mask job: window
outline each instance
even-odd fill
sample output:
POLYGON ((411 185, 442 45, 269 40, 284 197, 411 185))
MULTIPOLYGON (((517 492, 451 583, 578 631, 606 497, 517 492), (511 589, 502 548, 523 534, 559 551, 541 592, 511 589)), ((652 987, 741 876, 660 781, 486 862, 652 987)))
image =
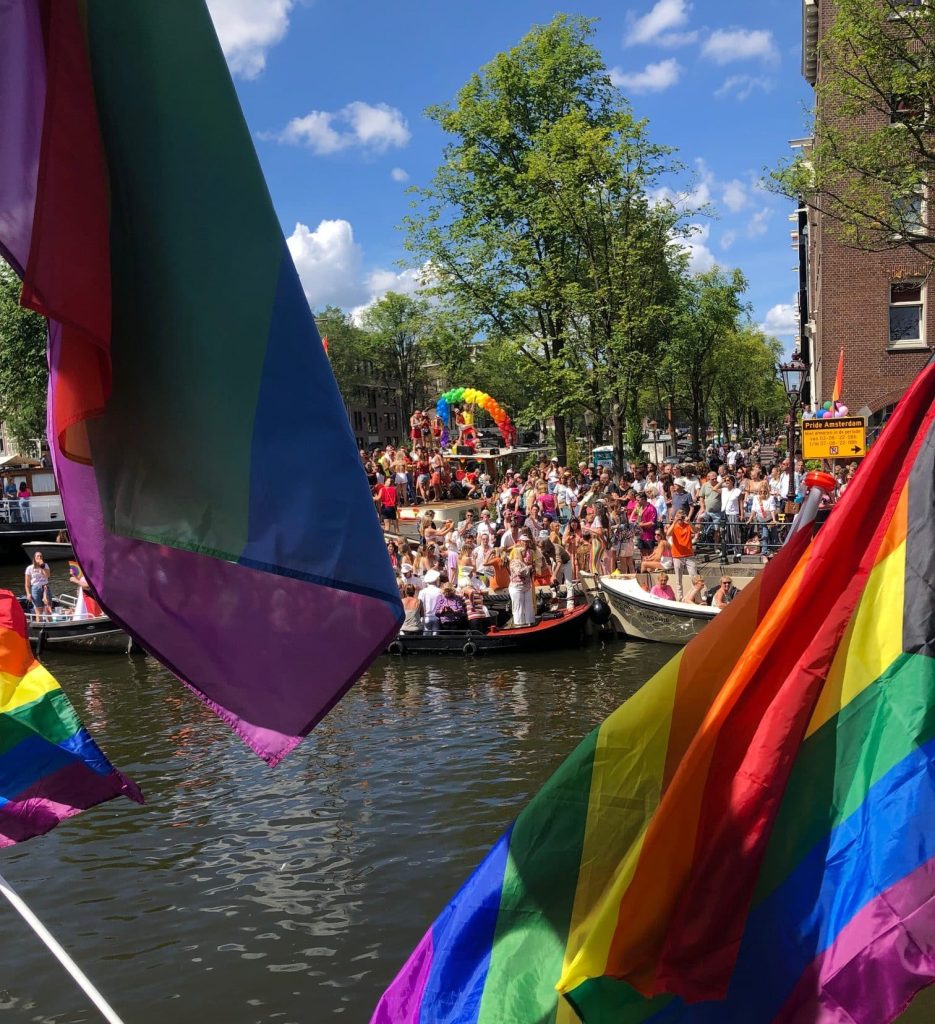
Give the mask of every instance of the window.
POLYGON ((370 387, 372 388, 367 388, 367 405, 371 408, 376 408, 377 404, 377 389, 370 387))
POLYGON ((889 348, 916 348, 924 345, 924 305, 923 284, 921 280, 906 280, 890 284, 889 326, 889 348))
POLYGON ((375 412, 367 412, 368 432, 371 434, 376 434, 378 430, 378 418, 375 412))
POLYGON ((921 97, 902 94, 893 96, 890 102, 891 112, 891 123, 918 123, 924 121, 925 111, 925 105, 921 97))
POLYGON ((925 191, 922 185, 917 185, 910 191, 894 199, 894 210, 901 229, 895 237, 919 235, 925 233, 926 210, 925 205, 925 191))
POLYGON ((363 430, 363 413, 359 410, 355 410, 353 414, 353 421, 354 429, 358 431, 363 430))

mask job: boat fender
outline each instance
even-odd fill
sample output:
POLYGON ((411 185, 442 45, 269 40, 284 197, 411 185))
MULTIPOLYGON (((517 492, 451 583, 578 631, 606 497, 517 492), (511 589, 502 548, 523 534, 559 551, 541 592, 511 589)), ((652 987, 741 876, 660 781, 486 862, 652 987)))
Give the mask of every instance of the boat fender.
POLYGON ((405 653, 404 645, 398 640, 391 642, 388 648, 388 653, 391 655, 401 655, 405 653))
POLYGON ((600 626, 606 625, 611 616, 611 610, 607 603, 599 597, 592 602, 589 611, 590 619, 600 626))
POLYGON ((463 645, 462 653, 466 656, 474 656, 477 652, 477 646, 475 642, 469 640, 463 645))
POLYGON ((35 643, 35 655, 38 657, 42 652, 45 644, 46 636, 46 632, 43 628, 39 633, 35 643))

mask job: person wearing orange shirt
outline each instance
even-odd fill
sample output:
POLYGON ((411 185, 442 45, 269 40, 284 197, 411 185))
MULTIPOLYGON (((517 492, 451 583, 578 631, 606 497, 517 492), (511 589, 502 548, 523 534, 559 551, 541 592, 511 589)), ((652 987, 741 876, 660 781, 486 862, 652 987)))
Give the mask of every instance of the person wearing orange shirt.
POLYGON ((694 555, 694 542, 700 529, 689 524, 685 511, 676 511, 673 521, 665 527, 666 538, 669 542, 673 564, 673 569, 676 579, 676 589, 680 601, 684 595, 682 584, 682 578, 686 573, 689 579, 697 575, 697 570, 694 555))

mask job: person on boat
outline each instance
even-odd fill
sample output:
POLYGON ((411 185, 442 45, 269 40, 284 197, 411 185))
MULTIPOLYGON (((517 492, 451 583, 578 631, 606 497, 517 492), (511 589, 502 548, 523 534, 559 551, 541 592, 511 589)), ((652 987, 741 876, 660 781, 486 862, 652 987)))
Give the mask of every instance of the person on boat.
POLYGON ((533 587, 533 576, 535 564, 533 548, 533 540, 530 534, 523 532, 512 551, 509 566, 510 579, 509 590, 511 600, 513 625, 517 627, 533 625, 535 620, 535 603, 533 587))
POLYGON ((664 572, 659 572, 656 576, 656 581, 650 592, 651 596, 672 601, 676 600, 675 594, 668 582, 669 576, 664 572))
POLYGON ((472 567, 469 573, 468 579, 461 591, 467 610, 467 620, 469 628, 486 631, 489 624, 489 612, 484 602, 485 595, 490 592, 484 581, 472 567))
POLYGON ((33 494, 24 480, 19 486, 18 494, 20 515, 22 522, 27 523, 31 522, 30 500, 33 494))
POLYGON ((397 518, 398 493, 392 476, 387 476, 383 484, 377 486, 375 495, 384 529, 388 527, 390 523, 395 522, 397 518))
POLYGON ((415 567, 410 561, 403 562, 400 570, 401 580, 404 586, 411 585, 414 589, 414 591, 417 595, 423 589, 424 583, 421 577, 415 571, 415 567))
POLYGON ((441 578, 437 570, 432 569, 424 574, 424 586, 418 595, 422 606, 424 627, 426 632, 436 631, 439 627, 439 621, 435 613, 435 605, 443 593, 438 584, 441 578))
POLYGON ((422 604, 416 592, 416 587, 411 583, 405 583, 403 589, 402 604, 405 616, 401 629, 401 633, 418 633, 422 631, 423 623, 423 617, 422 604))
POLYGON ((422 440, 422 433, 421 426, 423 413, 419 410, 415 410, 410 418, 410 438, 414 447, 420 444, 422 440))
POLYGON ((655 534, 655 546, 649 554, 641 559, 640 570, 645 572, 660 571, 670 571, 673 567, 672 552, 663 527, 657 527, 655 534))
POLYGON ((657 518, 656 509, 649 503, 646 490, 638 493, 636 506, 630 514, 629 519, 632 524, 640 529, 640 537, 639 542, 640 550, 645 553, 651 551, 654 546, 655 529, 657 518))
POLYGON ((25 569, 24 580, 24 588, 27 596, 33 604, 35 622, 41 622, 43 617, 43 609, 48 620, 52 618, 52 609, 49 588, 51 569, 45 561, 41 552, 35 551, 31 564, 25 569))
POLYGON ((90 585, 78 563, 74 561, 69 561, 69 570, 71 578, 78 588, 74 612, 72 618, 77 620, 103 616, 105 613, 91 593, 90 585))
POLYGON ((490 510, 485 508, 481 510, 480 517, 480 521, 477 526, 476 533, 479 542, 481 537, 486 534, 492 542, 496 535, 496 530, 491 518, 491 514, 490 510))
POLYGON ((584 549, 585 543, 582 537, 579 518, 573 516, 569 521, 562 535, 562 543, 571 558, 572 572, 572 578, 575 582, 578 578, 581 554, 584 549))
POLYGON ((450 533, 447 538, 445 548, 445 566, 449 579, 457 581, 459 569, 460 550, 457 537, 455 533, 450 533))
POLYGON ((725 608, 732 600, 736 592, 730 577, 721 577, 719 586, 715 591, 711 602, 713 606, 719 609, 725 608))
POLYGON ((14 523, 20 522, 20 510, 17 487, 12 478, 8 478, 3 491, 6 502, 6 506, 9 522, 14 523))
POLYGON ((436 601, 434 608, 434 614, 438 621, 440 629, 449 630, 459 630, 467 628, 468 617, 466 601, 457 591, 453 582, 447 580, 441 586, 441 595, 436 601))
POLYGON ((682 577, 686 574, 693 579, 697 572, 694 549, 694 544, 701 526, 692 526, 688 519, 688 514, 683 508, 674 514, 674 520, 665 527, 666 537, 670 545, 676 581, 676 589, 680 598, 684 595, 682 577))
POLYGON ((685 604, 707 606, 706 584, 704 578, 699 575, 692 576, 692 585, 682 599, 685 604))

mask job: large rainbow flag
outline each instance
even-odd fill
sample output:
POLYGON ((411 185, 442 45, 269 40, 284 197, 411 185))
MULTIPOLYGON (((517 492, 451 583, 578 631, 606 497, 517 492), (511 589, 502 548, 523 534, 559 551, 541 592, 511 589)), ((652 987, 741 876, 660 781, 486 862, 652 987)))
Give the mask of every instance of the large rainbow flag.
POLYGON ((12 592, 0 589, 0 848, 46 833, 64 819, 121 794, 142 803, 142 796, 134 783, 113 768, 79 720, 70 701, 47 670, 33 657, 27 636, 27 624, 22 610, 12 592))
POLYGON ((278 221, 204 1, 16 0, 0 4, 0 247, 23 278, 23 302, 50 318, 50 441, 72 542, 86 576, 109 613, 190 686, 272 764, 296 744, 342 695, 396 630, 402 611, 353 435, 278 221))
POLYGON ((930 364, 908 392, 826 524, 813 540, 803 529, 734 603, 573 752, 445 908, 381 999, 373 1024, 562 1024, 579 1018, 589 1024, 793 1024, 883 1024, 894 1019, 917 991, 935 978, 935 367, 930 364))

